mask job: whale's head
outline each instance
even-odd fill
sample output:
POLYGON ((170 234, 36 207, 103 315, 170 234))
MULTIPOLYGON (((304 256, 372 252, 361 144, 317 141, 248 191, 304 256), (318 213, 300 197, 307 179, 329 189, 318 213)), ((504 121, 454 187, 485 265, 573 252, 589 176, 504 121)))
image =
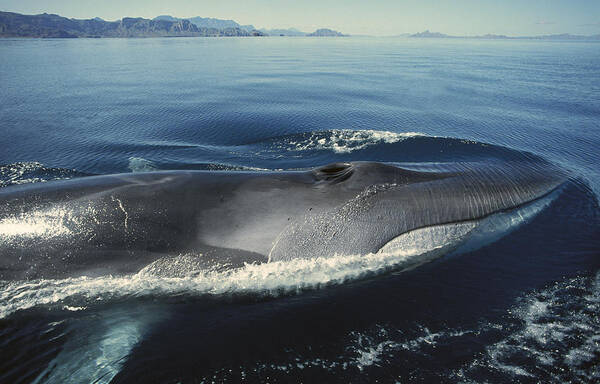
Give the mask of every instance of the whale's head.
MULTIPOLYGON (((542 160, 528 158, 512 161, 454 163, 417 165, 405 164, 387 164, 367 162, 347 163, 336 163, 314 169, 312 174, 316 181, 313 188, 329 198, 332 203, 328 208, 316 211, 309 211, 291 220, 281 231, 274 242, 268 256, 271 261, 288 260, 298 258, 327 257, 343 254, 364 254, 396 250, 400 247, 411 248, 414 242, 431 236, 432 230, 454 244, 471 232, 485 219, 495 214, 501 214, 519 209, 549 194, 565 181, 565 174, 557 168, 542 160)), ((444 248, 434 242, 426 247, 444 248)))

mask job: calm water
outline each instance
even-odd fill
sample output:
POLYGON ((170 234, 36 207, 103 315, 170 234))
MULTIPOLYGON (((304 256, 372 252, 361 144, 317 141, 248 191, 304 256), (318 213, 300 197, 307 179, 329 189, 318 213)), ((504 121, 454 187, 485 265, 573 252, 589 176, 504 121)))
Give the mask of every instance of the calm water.
POLYGON ((532 152, 570 171, 571 181, 542 212, 501 239, 479 250, 449 255, 406 272, 399 263, 321 265, 307 260, 303 265, 250 267, 206 280, 157 281, 135 276, 0 283, 0 382, 241 382, 415 382, 591 382, 600 380, 600 208, 600 43, 568 42, 361 38, 179 38, 175 39, 0 40, 0 186, 102 174, 173 169, 304 169, 336 161, 369 160, 416 163, 482 160, 518 152, 532 152))

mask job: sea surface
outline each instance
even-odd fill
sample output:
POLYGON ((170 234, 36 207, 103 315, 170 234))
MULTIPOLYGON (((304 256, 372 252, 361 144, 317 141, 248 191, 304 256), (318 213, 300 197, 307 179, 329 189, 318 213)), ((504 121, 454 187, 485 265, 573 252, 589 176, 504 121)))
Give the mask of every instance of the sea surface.
POLYGON ((58 39, 0 39, 0 187, 95 175, 177 169, 248 171, 307 169, 329 163, 366 160, 421 165, 490 159, 512 153, 532 153, 566 169, 571 179, 534 214, 516 220, 508 231, 483 247, 448 254, 410 269, 406 255, 362 255, 248 265, 236 270, 162 279, 141 272, 134 275, 0 282, 0 383, 104 383, 337 382, 592 383, 600 380, 600 43, 449 39, 369 38, 270 38, 58 39))

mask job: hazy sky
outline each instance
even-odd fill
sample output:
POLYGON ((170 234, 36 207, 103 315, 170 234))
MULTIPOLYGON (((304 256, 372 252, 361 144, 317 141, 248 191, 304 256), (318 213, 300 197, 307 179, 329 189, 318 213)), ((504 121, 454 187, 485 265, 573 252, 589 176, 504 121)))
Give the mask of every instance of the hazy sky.
POLYGON ((426 29, 457 35, 469 35, 490 33, 516 35, 550 34, 555 33, 600 34, 600 0, 388 0, 359 1, 355 0, 176 0, 0 0, 0 10, 31 14, 47 12, 73 18, 83 18, 100 17, 107 20, 116 20, 128 15, 149 18, 164 14, 180 17, 203 16, 234 20, 241 24, 252 24, 256 27, 295 27, 305 31, 312 31, 319 27, 326 27, 353 34, 390 35, 422 31, 426 29))

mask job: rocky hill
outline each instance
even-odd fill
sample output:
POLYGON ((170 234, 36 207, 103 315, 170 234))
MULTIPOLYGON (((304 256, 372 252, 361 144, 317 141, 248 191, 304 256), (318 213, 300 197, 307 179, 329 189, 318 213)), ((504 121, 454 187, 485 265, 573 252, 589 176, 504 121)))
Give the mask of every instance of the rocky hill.
POLYGON ((226 20, 214 18, 204 18, 199 16, 188 18, 178 18, 168 15, 160 15, 152 20, 162 20, 173 21, 188 20, 195 25, 200 28, 211 28, 222 29, 237 28, 251 32, 255 31, 257 29, 252 25, 241 25, 233 20, 226 20))
POLYGON ((82 19, 71 19, 52 14, 29 15, 7 12, 0 12, 0 37, 32 37, 51 38, 55 37, 66 38, 89 37, 165 37, 188 36, 262 36, 260 31, 249 31, 239 28, 215 28, 199 27, 188 20, 153 20, 141 18, 126 18, 116 21, 105 21, 99 18, 80 20, 82 19))
POLYGON ((321 37, 340 37, 347 36, 337 31, 325 28, 321 28, 323 29, 317 29, 315 32, 307 34, 306 36, 321 37))
POLYGON ((431 32, 428 30, 425 31, 409 35, 411 36, 409 37, 418 38, 450 38, 454 36, 452 36, 437 32, 431 32))
POLYGON ((431 32, 427 29, 426 31, 408 35, 409 37, 416 38, 441 38, 464 39, 466 38, 471 39, 475 39, 518 40, 526 39, 543 40, 600 40, 600 35, 595 35, 587 36, 581 35, 563 34, 528 36, 511 36, 494 34, 490 34, 471 36, 459 36, 449 35, 437 32, 431 32))

